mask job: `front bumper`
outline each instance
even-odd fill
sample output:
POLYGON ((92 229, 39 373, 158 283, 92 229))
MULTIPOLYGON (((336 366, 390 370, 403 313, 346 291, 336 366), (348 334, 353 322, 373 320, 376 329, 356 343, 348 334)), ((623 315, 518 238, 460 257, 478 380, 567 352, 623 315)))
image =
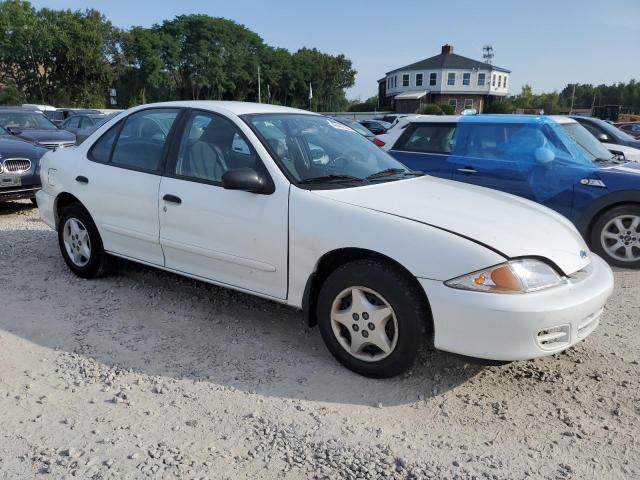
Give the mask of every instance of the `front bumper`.
POLYGON ((23 199, 28 199, 35 198, 36 194, 39 190, 41 186, 25 186, 5 188, 0 188, 0 201, 7 201, 23 199))
POLYGON ((50 227, 56 231, 56 221, 54 209, 54 197, 42 190, 41 190, 36 193, 36 198, 41 219, 50 227))
POLYGON ((434 345, 438 349, 476 358, 505 361, 529 359, 556 353, 570 347, 588 336, 597 326, 605 303, 613 289, 613 274, 608 265, 593 253, 592 262, 588 268, 572 277, 567 285, 525 294, 494 294, 453 289, 436 280, 418 279, 429 300, 433 316, 434 328, 434 345))

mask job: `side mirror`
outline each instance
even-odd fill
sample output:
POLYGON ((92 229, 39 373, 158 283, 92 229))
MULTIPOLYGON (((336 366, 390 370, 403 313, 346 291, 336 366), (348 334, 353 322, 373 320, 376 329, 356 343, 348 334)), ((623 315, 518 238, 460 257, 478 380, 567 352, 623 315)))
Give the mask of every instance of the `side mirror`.
POLYGON ((601 133, 597 135, 597 139, 601 142, 603 143, 607 143, 610 141, 610 137, 606 134, 605 133, 601 133))
POLYGON ((555 153, 550 148, 544 147, 538 147, 534 152, 535 159, 539 164, 543 165, 547 165, 555 160, 555 153))
POLYGON ((223 188, 231 190, 239 190, 252 193, 267 194, 272 192, 267 178, 262 174, 251 168, 241 168, 228 171, 222 176, 222 184, 223 188))
POLYGON ((22 130, 18 128, 14 127, 7 127, 6 130, 13 135, 18 135, 22 133, 22 130))

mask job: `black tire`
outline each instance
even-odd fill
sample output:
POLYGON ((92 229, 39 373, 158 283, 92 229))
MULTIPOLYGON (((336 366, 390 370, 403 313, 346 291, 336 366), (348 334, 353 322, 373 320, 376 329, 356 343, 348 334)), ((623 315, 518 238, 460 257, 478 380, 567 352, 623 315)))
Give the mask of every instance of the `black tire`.
POLYGON ((386 378, 395 376, 404 372, 414 364, 420 344, 425 336, 423 331, 431 325, 430 311, 425 296, 406 273, 393 265, 373 260, 360 260, 348 263, 338 268, 328 276, 320 290, 317 303, 317 315, 320 331, 324 341, 332 355, 348 369, 365 376, 375 378, 386 378), (398 324, 396 346, 389 355, 377 361, 369 361, 358 359, 345 350, 336 337, 332 328, 331 312, 334 300, 346 289, 358 286, 373 290, 381 295, 393 310, 398 324))
POLYGON ((63 257, 66 263, 72 272, 79 277, 88 279, 98 277, 104 274, 107 270, 108 256, 104 251, 102 241, 99 233, 89 213, 79 204, 75 203, 67 206, 61 211, 58 227, 58 236, 59 246, 63 257), (80 266, 76 265, 70 257, 65 246, 63 238, 63 231, 66 224, 69 219, 75 219, 81 222, 88 233, 91 247, 90 256, 86 265, 80 266))
POLYGON ((33 205, 33 206, 38 207, 37 201, 35 197, 32 197, 30 200, 33 205))
MULTIPOLYGON (((640 217, 640 205, 627 204, 618 206, 606 211, 598 217, 591 230, 589 240, 591 250, 598 254, 611 265, 624 268, 635 269, 640 269, 640 258, 634 261, 625 261, 609 254, 602 244, 601 237, 603 231, 609 222, 617 217, 632 216, 640 217)), ((640 255, 640 225, 633 231, 629 230, 620 233, 623 237, 622 241, 628 241, 632 248, 632 252, 637 255, 640 255), (631 234, 627 234, 627 231, 631 231, 631 234)), ((622 224, 626 227, 631 226, 628 220, 622 224)))

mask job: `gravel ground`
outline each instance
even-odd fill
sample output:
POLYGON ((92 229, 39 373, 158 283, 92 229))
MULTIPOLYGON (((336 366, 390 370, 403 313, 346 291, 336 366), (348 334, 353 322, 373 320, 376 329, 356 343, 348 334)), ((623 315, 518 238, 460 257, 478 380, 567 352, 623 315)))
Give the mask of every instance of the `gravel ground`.
POLYGON ((403 377, 384 381, 365 379, 342 368, 325 349, 317 329, 307 329, 300 312, 274 303, 122 261, 110 276, 91 282, 74 277, 63 263, 54 233, 43 224, 27 201, 0 205, 0 478, 80 478, 84 479, 171 478, 272 478, 387 479, 640 478, 640 272, 616 271, 616 288, 597 331, 578 346, 560 355, 497 367, 481 367, 441 352, 423 351, 415 368, 403 377))

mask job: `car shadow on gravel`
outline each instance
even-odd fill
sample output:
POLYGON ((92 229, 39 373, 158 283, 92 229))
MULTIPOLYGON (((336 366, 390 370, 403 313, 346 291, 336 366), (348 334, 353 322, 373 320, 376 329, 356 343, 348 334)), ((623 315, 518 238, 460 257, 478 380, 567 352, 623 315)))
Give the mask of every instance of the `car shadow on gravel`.
POLYGON ((277 303, 118 259, 115 268, 107 277, 95 280, 83 280, 72 275, 61 258, 53 230, 18 230, 1 232, 0 247, 10 256, 0 260, 0 269, 7 273, 0 277, 7 315, 0 315, 0 327, 35 343, 68 352, 75 352, 109 366, 132 370, 153 377, 152 381, 172 383, 172 379, 185 379, 273 397, 366 405, 395 405, 408 404, 437 395, 467 381, 481 371, 483 367, 469 364, 459 357, 426 349, 421 351, 415 367, 405 375, 393 379, 373 380, 352 373, 335 361, 324 345, 317 329, 305 326, 300 311, 277 303), (12 248, 22 243, 29 246, 29 255, 23 255, 19 263, 10 259, 12 248))
POLYGON ((24 201, 16 201, 0 202, 0 217, 4 216, 20 214, 37 208, 28 200, 24 201))

